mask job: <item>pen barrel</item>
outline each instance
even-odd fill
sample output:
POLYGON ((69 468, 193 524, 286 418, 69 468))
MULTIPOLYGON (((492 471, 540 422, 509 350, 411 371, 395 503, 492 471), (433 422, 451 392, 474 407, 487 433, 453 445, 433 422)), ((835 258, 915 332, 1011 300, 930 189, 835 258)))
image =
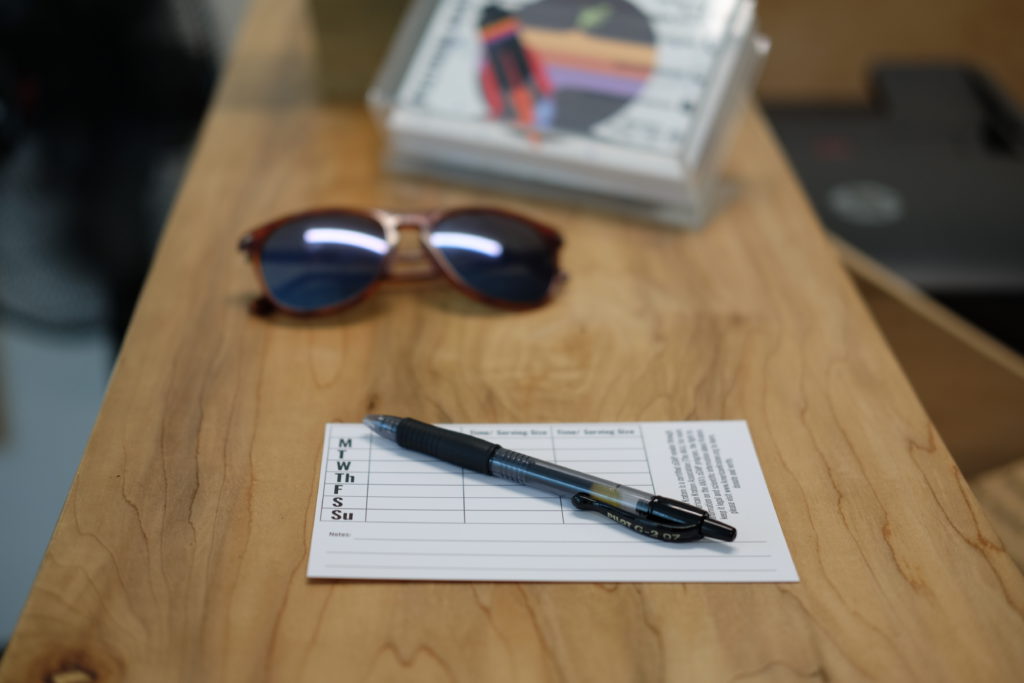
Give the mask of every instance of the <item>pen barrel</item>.
POLYGON ((548 491, 557 495, 571 497, 578 493, 588 493, 595 499, 627 511, 639 514, 646 514, 652 494, 529 456, 503 448, 498 448, 490 458, 490 474, 509 481, 548 491))
POLYGON ((406 418, 397 424, 395 442, 400 446, 429 455, 438 459, 460 467, 485 474, 489 473, 488 464, 493 453, 501 447, 497 445, 469 435, 441 428, 410 418, 406 418))

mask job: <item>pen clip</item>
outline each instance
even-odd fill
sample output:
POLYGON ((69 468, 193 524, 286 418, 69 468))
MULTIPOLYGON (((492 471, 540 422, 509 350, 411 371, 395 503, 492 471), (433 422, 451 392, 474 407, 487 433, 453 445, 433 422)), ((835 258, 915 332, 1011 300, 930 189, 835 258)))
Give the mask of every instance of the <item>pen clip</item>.
POLYGON ((703 538, 699 522, 687 525, 662 523, 643 518, 614 506, 598 501, 584 493, 576 493, 570 501, 578 510, 599 512, 612 521, 647 537, 669 542, 689 542, 703 538))

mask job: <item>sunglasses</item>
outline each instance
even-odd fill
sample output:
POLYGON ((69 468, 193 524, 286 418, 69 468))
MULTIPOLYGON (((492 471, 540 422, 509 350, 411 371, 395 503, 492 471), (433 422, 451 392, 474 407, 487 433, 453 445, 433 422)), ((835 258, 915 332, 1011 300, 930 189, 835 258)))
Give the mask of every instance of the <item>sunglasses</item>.
POLYGON ((245 235, 238 246, 252 259, 264 294, 253 308, 256 313, 268 313, 274 309, 297 315, 329 314, 348 307, 365 298, 383 279, 409 280, 442 275, 459 289, 477 300, 515 310, 536 307, 550 300, 567 277, 558 268, 557 257, 562 241, 557 231, 521 216, 494 209, 468 208, 443 212, 423 214, 402 214, 379 210, 368 211, 333 209, 302 213, 276 220, 245 235), (410 255, 398 249, 402 228, 417 229, 422 250, 413 257, 421 261, 425 252, 428 270, 406 268, 410 255))

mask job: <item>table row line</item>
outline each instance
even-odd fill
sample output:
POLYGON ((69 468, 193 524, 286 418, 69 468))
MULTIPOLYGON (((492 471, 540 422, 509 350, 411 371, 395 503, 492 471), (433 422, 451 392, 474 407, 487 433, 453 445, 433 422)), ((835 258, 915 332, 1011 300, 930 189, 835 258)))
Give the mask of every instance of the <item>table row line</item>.
MULTIPOLYGON (((578 449, 637 448, 644 448, 644 438, 634 435, 624 435, 622 436, 588 437, 539 436, 531 437, 502 437, 497 439, 485 437, 481 438, 497 443, 503 447, 515 450, 522 448, 538 447, 542 448, 563 447, 569 449, 578 449)), ((329 448, 356 449, 383 449, 400 451, 402 447, 381 438, 343 437, 329 437, 327 443, 329 448)))
POLYGON ((366 510, 342 508, 321 509, 320 520, 327 522, 455 523, 510 524, 583 524, 599 522, 602 518, 598 516, 573 510, 518 510, 514 511, 486 510, 366 510))
MULTIPOLYGON (((580 469, 580 463, 614 461, 647 463, 646 453, 641 449, 609 449, 601 451, 583 450, 568 452, 560 450, 556 452, 552 449, 531 449, 520 452, 546 461, 564 463, 572 462, 574 468, 580 469)), ((444 465, 443 461, 427 455, 413 453, 409 451, 391 451, 364 449, 332 449, 329 453, 328 461, 371 461, 375 463, 433 463, 444 465)))
MULTIPOLYGON (((350 481, 328 482, 324 485, 323 495, 356 495, 372 497, 426 497, 437 498, 490 497, 521 496, 525 495, 536 497, 545 495, 534 488, 512 483, 498 484, 487 483, 473 484, 468 477, 465 484, 455 484, 379 483, 376 478, 370 483, 362 482, 354 475, 347 475, 354 478, 350 481)), ((636 481, 622 480, 618 482, 643 491, 654 492, 650 476, 643 477, 636 477, 636 481)))
MULTIPOLYGON (((370 471, 357 469, 327 470, 324 479, 325 483, 341 483, 358 481, 362 483, 439 485, 459 485, 465 481, 466 485, 497 485, 507 480, 478 473, 457 471, 422 471, 382 472, 373 467, 370 471)), ((651 482, 651 473, 645 469, 630 469, 601 470, 593 469, 587 471, 594 476, 612 480, 616 483, 630 485, 630 482, 651 482)))
POLYGON ((499 511, 575 509, 567 498, 545 495, 526 497, 482 498, 411 498, 391 497, 335 496, 324 496, 323 509, 343 508, 348 509, 388 510, 494 510, 499 511))

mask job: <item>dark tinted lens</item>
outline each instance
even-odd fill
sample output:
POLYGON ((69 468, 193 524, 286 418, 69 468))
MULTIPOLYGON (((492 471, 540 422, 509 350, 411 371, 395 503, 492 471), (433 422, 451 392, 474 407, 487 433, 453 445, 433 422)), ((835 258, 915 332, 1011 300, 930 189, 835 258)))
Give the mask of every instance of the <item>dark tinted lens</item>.
POLYGON ((268 289, 278 303, 301 312, 310 312, 340 304, 363 291, 377 278, 381 270, 388 247, 383 230, 377 222, 367 217, 339 212, 313 215, 294 219, 271 233, 264 243, 261 254, 261 265, 268 289))
POLYGON ((546 295, 557 272, 556 260, 557 244, 555 240, 543 234, 521 219, 487 211, 466 211, 453 214, 436 225, 430 235, 430 244, 442 253, 452 267, 468 286, 488 297, 512 303, 530 304, 540 302, 546 295))

